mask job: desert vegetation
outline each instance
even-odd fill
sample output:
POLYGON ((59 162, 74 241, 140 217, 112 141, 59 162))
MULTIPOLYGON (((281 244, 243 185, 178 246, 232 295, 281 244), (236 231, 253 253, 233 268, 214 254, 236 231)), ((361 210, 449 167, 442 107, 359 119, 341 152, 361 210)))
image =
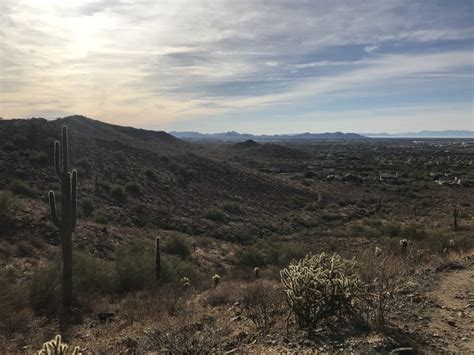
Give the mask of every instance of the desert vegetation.
POLYGON ((328 352, 447 351, 468 352, 474 340, 469 328, 472 306, 474 206, 472 158, 473 147, 460 140, 426 140, 421 143, 404 140, 370 140, 366 141, 258 143, 235 145, 231 143, 198 144, 185 142, 163 133, 115 126, 76 116, 54 121, 40 119, 0 121, 1 154, 0 193, 0 352, 54 352, 155 352, 188 353, 319 351, 328 352), (36 139, 22 139, 34 130, 36 139))

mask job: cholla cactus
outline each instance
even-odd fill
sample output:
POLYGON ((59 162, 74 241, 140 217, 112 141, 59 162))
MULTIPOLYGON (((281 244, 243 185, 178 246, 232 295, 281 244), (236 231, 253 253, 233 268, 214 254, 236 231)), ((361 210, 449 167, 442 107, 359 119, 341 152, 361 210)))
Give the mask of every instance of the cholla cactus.
POLYGON ((381 248, 377 247, 375 247, 374 254, 377 256, 381 255, 383 252, 381 248))
POLYGON ((183 289, 185 289, 189 288, 191 284, 190 283, 190 279, 186 277, 182 277, 180 281, 182 285, 183 289))
POLYGON ((221 278, 220 275, 216 274, 211 278, 213 279, 214 287, 215 289, 219 283, 221 278))
POLYGON ((401 239, 399 243, 402 248, 405 249, 407 248, 408 244, 408 240, 406 239, 401 239))
POLYGON ((70 353, 69 349, 69 345, 62 343, 61 336, 57 335, 54 339, 44 343, 42 349, 38 351, 38 355, 65 355, 69 354, 76 355, 81 355, 82 353, 77 345, 70 353))
POLYGON ((311 329, 319 322, 335 317, 340 320, 355 314, 356 308, 364 290, 365 286, 355 272, 355 262, 351 260, 346 260, 338 255, 329 256, 324 253, 318 255, 308 255, 301 260, 292 262, 287 268, 280 271, 281 279, 286 289, 287 301, 300 326, 311 329))
POLYGON ((259 273, 260 271, 258 267, 255 267, 253 271, 254 271, 255 278, 258 279, 259 277, 259 273))

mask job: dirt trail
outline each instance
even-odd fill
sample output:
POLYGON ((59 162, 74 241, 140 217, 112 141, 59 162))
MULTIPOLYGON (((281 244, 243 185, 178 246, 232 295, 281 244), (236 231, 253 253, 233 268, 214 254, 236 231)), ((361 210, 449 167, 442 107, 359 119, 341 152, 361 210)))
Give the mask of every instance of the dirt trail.
POLYGON ((441 350, 449 352, 474 353, 474 259, 471 255, 470 261, 465 269, 446 272, 441 278, 439 284, 429 293, 429 297, 432 299, 434 307, 430 309, 430 321, 428 325, 428 333, 432 336, 432 340, 437 346, 441 350))

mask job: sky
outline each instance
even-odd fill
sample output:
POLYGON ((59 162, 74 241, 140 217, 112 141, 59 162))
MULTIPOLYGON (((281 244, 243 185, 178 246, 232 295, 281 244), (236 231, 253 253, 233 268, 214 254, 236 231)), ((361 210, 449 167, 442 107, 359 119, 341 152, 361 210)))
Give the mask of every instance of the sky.
POLYGON ((474 131, 474 2, 458 0, 350 0, 231 0, 82 1, 64 0, 0 0, 0 116, 5 118, 36 117, 54 118, 77 114, 116 124, 160 130, 213 132, 232 131, 263 134, 336 131, 365 133, 455 129, 474 131))

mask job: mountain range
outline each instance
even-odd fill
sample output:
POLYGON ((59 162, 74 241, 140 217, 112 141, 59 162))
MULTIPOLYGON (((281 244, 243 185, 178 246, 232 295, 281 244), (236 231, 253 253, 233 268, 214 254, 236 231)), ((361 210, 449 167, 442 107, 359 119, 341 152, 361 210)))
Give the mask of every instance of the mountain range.
POLYGON ((310 140, 364 140, 370 138, 474 138, 474 131, 464 130, 453 130, 435 131, 425 130, 420 132, 388 133, 344 133, 340 132, 326 133, 310 133, 292 134, 270 135, 259 135, 240 133, 233 131, 218 133, 203 133, 192 131, 171 131, 169 134, 180 139, 197 140, 241 141, 247 140, 262 141, 296 141, 301 140, 305 141, 310 140))
POLYGON ((474 138, 474 131, 464 130, 450 130, 438 131, 425 130, 418 132, 410 132, 390 134, 386 133, 361 133, 361 135, 371 138, 474 138))
POLYGON ((187 131, 179 132, 173 131, 168 133, 172 135, 172 136, 183 139, 196 140, 209 140, 232 141, 242 141, 246 140, 265 141, 286 141, 309 140, 363 140, 368 139, 361 135, 353 133, 344 133, 340 132, 328 133, 309 133, 293 134, 271 135, 262 135, 244 134, 233 131, 218 133, 202 133, 191 131, 187 131))

